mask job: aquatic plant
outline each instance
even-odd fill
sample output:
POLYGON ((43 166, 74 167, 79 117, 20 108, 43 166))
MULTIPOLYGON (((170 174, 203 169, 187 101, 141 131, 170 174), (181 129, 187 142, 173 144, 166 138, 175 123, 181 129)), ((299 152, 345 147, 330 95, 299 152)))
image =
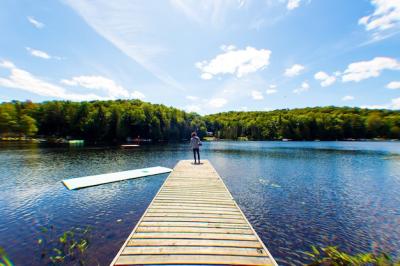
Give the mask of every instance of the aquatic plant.
POLYGON ((8 257, 8 256, 5 251, 4 248, 0 247, 0 266, 12 266, 14 265, 8 257))
POLYGON ((352 265, 359 266, 365 266, 369 265, 374 266, 400 266, 400 260, 395 260, 387 254, 383 252, 376 253, 360 253, 355 255, 351 255, 341 251, 335 246, 330 246, 319 248, 313 246, 311 247, 312 251, 310 252, 303 252, 307 255, 312 258, 313 261, 306 265, 311 266, 348 266, 352 265))
POLYGON ((91 228, 87 227, 83 229, 81 228, 73 228, 62 233, 57 235, 53 226, 48 227, 40 227, 40 232, 41 236, 38 238, 37 243, 40 248, 40 253, 41 259, 48 263, 55 265, 65 264, 74 261, 74 264, 79 265, 86 265, 86 251, 88 248, 90 243, 89 239, 91 228))

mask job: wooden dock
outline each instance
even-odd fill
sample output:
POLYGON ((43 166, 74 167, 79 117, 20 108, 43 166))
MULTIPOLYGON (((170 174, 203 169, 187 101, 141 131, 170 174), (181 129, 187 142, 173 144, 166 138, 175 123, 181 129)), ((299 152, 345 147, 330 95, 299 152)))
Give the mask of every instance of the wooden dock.
POLYGON ((203 161, 201 165, 195 165, 190 161, 180 161, 166 180, 142 217, 110 265, 140 265, 157 264, 224 265, 277 265, 275 261, 234 200, 221 178, 211 164, 207 161, 203 161))

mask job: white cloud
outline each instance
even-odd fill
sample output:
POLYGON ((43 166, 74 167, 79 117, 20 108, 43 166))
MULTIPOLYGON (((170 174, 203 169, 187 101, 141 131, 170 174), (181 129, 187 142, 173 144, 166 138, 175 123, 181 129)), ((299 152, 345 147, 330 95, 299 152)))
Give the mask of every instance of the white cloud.
POLYGON ((209 80, 213 78, 213 75, 208 73, 202 73, 201 76, 201 78, 205 80, 209 80))
POLYGON ((376 57, 369 61, 363 61, 357 62, 350 64, 344 72, 342 78, 343 82, 355 81, 356 82, 373 77, 378 77, 383 70, 400 70, 400 62, 392 58, 384 57, 376 57))
POLYGON ((386 88, 391 89, 400 89, 400 81, 392 81, 394 82, 389 82, 391 83, 387 84, 386 88))
POLYGON ((295 64, 289 68, 286 69, 284 75, 288 77, 293 77, 298 75, 303 71, 305 67, 299 64, 295 64))
POLYGON ((216 108, 220 108, 227 104, 227 100, 223 98, 211 98, 213 99, 209 100, 208 104, 212 107, 216 108))
POLYGON ((373 109, 388 109, 388 106, 390 105, 363 105, 361 106, 360 107, 360 108, 373 109))
POLYGON ((252 98, 255 100, 263 100, 264 98, 262 92, 261 92, 257 90, 252 90, 251 93, 252 98))
POLYGON ((267 89, 266 92, 266 94, 271 95, 269 94, 274 94, 278 92, 276 89, 267 89))
POLYGON ((53 59, 62 60, 63 58, 58 56, 54 56, 50 55, 46 52, 39 50, 28 47, 26 47, 26 50, 33 56, 38 57, 44 59, 53 59))
MULTIPOLYGON (((261 75, 255 74, 248 78, 243 78, 229 77, 218 83, 215 88, 211 89, 209 98, 204 103, 200 98, 199 103, 203 106, 208 107, 203 110, 203 112, 207 113, 219 111, 218 109, 214 109, 209 103, 209 99, 221 98, 226 100, 226 105, 220 109, 228 110, 228 107, 237 109, 241 106, 248 106, 251 110, 252 106, 247 105, 246 101, 251 101, 251 91, 255 89, 264 88, 268 88, 268 85, 261 75)), ((265 89, 260 89, 264 94, 265 89)), ((265 93, 264 96, 265 99, 265 93)))
POLYGON ((367 31, 375 30, 379 31, 383 31, 394 27, 399 24, 400 20, 400 0, 371 0, 371 4, 375 6, 375 9, 373 13, 367 16, 365 16, 359 19, 359 24, 364 25, 367 31))
POLYGON ((40 78, 35 76, 27 71, 16 67, 12 62, 6 61, 0 62, 0 67, 10 70, 10 75, 6 78, 0 77, 0 87, 4 87, 9 88, 18 89, 26 91, 42 96, 78 101, 87 100, 101 100, 106 98, 93 94, 84 94, 72 93, 68 92, 63 88, 59 86, 45 81, 40 78))
POLYGON ((266 94, 268 95, 277 93, 279 91, 275 88, 277 88, 277 86, 273 84, 272 85, 271 84, 267 90, 266 89, 266 94))
POLYGON ((220 46, 221 50, 226 52, 228 51, 232 51, 236 49, 236 46, 232 45, 222 45, 220 46))
POLYGON ((343 74, 339 71, 336 71, 332 74, 337 77, 338 77, 342 75, 343 74))
POLYGON ((30 16, 27 17, 27 18, 30 23, 34 26, 39 29, 43 28, 45 26, 44 23, 40 22, 34 18, 30 16))
POLYGON ((292 10, 298 8, 300 5, 301 0, 288 0, 287 2, 287 6, 286 6, 288 10, 292 10))
POLYGON ((314 78, 317 80, 324 80, 330 77, 329 76, 327 73, 326 73, 322 71, 318 71, 320 72, 315 73, 314 78))
POLYGON ((331 76, 325 80, 321 82, 321 86, 324 87, 326 87, 332 85, 334 82, 335 84, 336 78, 337 77, 331 76))
POLYGON ((51 56, 47 53, 43 51, 34 49, 29 47, 26 47, 26 50, 33 56, 45 59, 51 59, 51 56))
MULTIPOLYGON (((103 0, 91 1, 69 0, 64 1, 81 16, 86 22, 91 27, 100 35, 129 57, 134 60, 170 88, 185 91, 185 88, 166 71, 158 66, 157 62, 167 50, 163 44, 163 34, 159 35, 160 31, 166 31, 170 29, 166 25, 165 20, 161 19, 155 20, 150 18, 161 15, 159 11, 151 4, 138 4, 134 1, 126 0, 113 1, 103 0)), ((170 16, 170 12, 164 12, 170 16)))
POLYGON ((131 98, 143 100, 145 97, 145 96, 142 92, 138 91, 133 91, 130 95, 131 98))
POLYGON ((196 96, 188 95, 187 97, 186 95, 186 99, 193 101, 198 100, 198 97, 196 96))
POLYGON ((188 112, 194 112, 198 113, 201 112, 201 107, 198 105, 188 105, 183 108, 188 112))
POLYGON ((400 108, 400 98, 393 98, 390 103, 385 104, 381 105, 365 105, 361 106, 361 108, 376 109, 392 109, 399 110, 400 108))
POLYGON ((322 71, 318 71, 314 76, 315 79, 321 81, 320 85, 323 87, 326 87, 331 85, 336 82, 336 77, 333 75, 331 76, 326 73, 322 71))
POLYGON ((202 71, 202 79, 209 79, 216 75, 223 74, 233 74, 240 78, 250 73, 252 73, 264 68, 269 65, 269 61, 271 53, 271 51, 266 49, 262 49, 258 50, 252 47, 247 47, 242 50, 233 49, 224 51, 224 53, 218 55, 210 61, 197 62, 195 66, 202 71))
POLYGON ((0 67, 8 69, 12 69, 17 67, 11 62, 9 61, 0 61, 0 67))
POLYGON ((310 86, 306 81, 302 83, 300 87, 294 90, 293 89, 293 93, 300 94, 309 90, 310 86))
POLYGON ((219 27, 223 26, 225 22, 225 18, 235 9, 239 9, 245 6, 246 1, 242 0, 237 1, 215 0, 211 1, 205 0, 184 1, 186 0, 169 0, 171 6, 185 15, 188 19, 197 23, 203 26, 208 26, 219 27))
POLYGON ((343 101, 350 101, 355 99, 354 96, 348 95, 347 95, 343 97, 342 100, 343 101))
MULTIPOLYGON (((65 79, 61 80, 61 83, 70 86, 78 86, 90 89, 99 90, 104 91, 111 99, 115 99, 121 97, 126 98, 130 96, 128 90, 117 84, 113 80, 100 76, 78 76, 68 80, 65 79)), ((138 96, 138 94, 134 95, 138 96)), ((136 97, 134 98, 140 98, 136 97)))
POLYGON ((400 109, 400 98, 394 98, 396 99, 392 99, 390 105, 391 109, 400 109))

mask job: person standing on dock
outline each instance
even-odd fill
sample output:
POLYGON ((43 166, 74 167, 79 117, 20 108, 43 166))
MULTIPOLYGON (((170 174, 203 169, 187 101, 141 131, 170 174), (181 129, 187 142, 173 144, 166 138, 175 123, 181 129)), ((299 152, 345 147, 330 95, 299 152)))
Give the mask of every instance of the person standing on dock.
POLYGON ((191 135, 190 143, 193 150, 194 160, 195 165, 196 164, 198 160, 198 164, 200 164, 200 147, 202 144, 199 137, 197 136, 196 132, 193 132, 191 135), (196 158, 196 153, 197 155, 197 161, 196 158))

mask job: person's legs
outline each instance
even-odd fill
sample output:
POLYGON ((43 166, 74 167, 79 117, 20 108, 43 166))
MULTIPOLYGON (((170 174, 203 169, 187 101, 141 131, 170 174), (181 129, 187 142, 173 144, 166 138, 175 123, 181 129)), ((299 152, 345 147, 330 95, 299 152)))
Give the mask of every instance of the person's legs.
POLYGON ((196 162, 196 157, 197 159, 197 163, 201 164, 200 163, 200 158, 199 149, 197 148, 195 149, 193 149, 195 160, 195 164, 196 162), (197 158, 196 156, 197 154, 197 158))
POLYGON ((196 165, 196 154, 195 149, 193 149, 194 162, 196 165))
POLYGON ((197 149, 196 153, 197 151, 198 162, 200 165, 200 149, 197 149))

